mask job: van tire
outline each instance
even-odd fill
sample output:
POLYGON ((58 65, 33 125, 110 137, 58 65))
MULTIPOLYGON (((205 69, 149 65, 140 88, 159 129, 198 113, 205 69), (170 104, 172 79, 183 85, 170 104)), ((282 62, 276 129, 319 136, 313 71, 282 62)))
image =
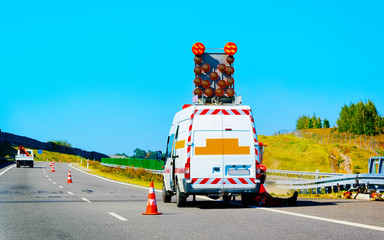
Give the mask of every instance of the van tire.
POLYGON ((225 194, 222 196, 223 202, 230 202, 231 200, 231 195, 225 194))
POLYGON ((18 164, 15 166, 18 168, 20 168, 20 165, 18 164))
POLYGON ((179 184, 177 182, 176 187, 176 199, 177 207, 184 207, 186 203, 186 198, 184 194, 180 192, 179 184))
POLYGON ((172 195, 166 190, 164 180, 163 183, 162 192, 163 202, 166 203, 171 202, 171 199, 172 195))

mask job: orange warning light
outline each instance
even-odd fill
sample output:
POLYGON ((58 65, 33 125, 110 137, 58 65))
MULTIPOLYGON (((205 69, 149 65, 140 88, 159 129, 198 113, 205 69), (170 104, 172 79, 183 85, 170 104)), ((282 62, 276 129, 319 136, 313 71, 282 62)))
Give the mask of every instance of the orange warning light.
POLYGON ((232 88, 228 88, 226 91, 226 95, 229 97, 233 97, 235 93, 234 89, 232 88))
POLYGON ((218 68, 220 72, 225 72, 226 68, 226 65, 222 63, 218 65, 218 68))
POLYGON ((194 80, 194 82, 196 86, 200 86, 202 83, 202 79, 200 77, 196 77, 194 80))
POLYGON ((228 85, 227 84, 224 80, 219 80, 217 83, 217 84, 219 87, 220 88, 224 88, 228 85))
POLYGON ((220 88, 218 88, 217 90, 216 88, 215 95, 218 97, 222 97, 224 94, 224 90, 220 88))
POLYGON ((199 55, 198 56, 203 54, 205 51, 205 47, 202 43, 199 42, 195 43, 192 47, 192 51, 195 55, 199 55))
POLYGON ((207 88, 206 90, 205 88, 204 95, 207 97, 211 97, 213 95, 214 91, 212 88, 207 88))
POLYGON ((204 80, 201 85, 203 88, 209 88, 211 86, 211 82, 208 80, 204 80))
POLYGON ((202 73, 202 68, 200 66, 196 66, 194 69, 195 74, 198 75, 202 73))
POLYGON ((236 44, 232 43, 234 42, 230 42, 226 44, 224 48, 225 53, 232 56, 233 55, 237 52, 237 48, 236 44))
POLYGON ((202 68, 205 73, 209 72, 211 68, 209 64, 208 63, 204 63, 202 66, 202 68))
POLYGON ((195 56, 194 59, 194 61, 196 64, 200 64, 202 61, 202 57, 200 56, 195 56))
POLYGON ((234 79, 231 77, 227 78, 227 81, 226 82, 228 86, 232 86, 234 83, 234 79))
POLYGON ((201 97, 203 93, 202 89, 198 88, 197 87, 194 91, 194 94, 200 97, 201 97))
POLYGON ((233 56, 227 56, 226 61, 230 64, 232 64, 234 61, 235 60, 233 56))
POLYGON ((216 80, 220 77, 219 76, 216 72, 212 72, 210 75, 210 78, 215 81, 216 80))
POLYGON ((226 69, 226 73, 229 75, 233 74, 235 70, 234 69, 232 66, 227 66, 226 69))

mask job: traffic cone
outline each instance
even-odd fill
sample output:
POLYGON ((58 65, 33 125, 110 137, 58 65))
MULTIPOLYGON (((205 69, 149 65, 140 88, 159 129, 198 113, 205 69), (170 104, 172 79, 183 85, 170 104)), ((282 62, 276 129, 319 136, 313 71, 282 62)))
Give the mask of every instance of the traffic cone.
POLYGON ((61 163, 61 159, 60 158, 59 163, 61 163))
POLYGON ((52 167, 52 162, 50 162, 49 166, 52 167))
POLYGON ((67 182, 68 183, 74 183, 72 181, 71 172, 70 170, 69 172, 67 182))
POLYGON ((54 165, 52 165, 52 167, 51 172, 55 172, 54 165))
POLYGON ((163 213, 159 213, 157 209, 156 199, 155 195, 154 186, 153 182, 151 182, 149 192, 147 204, 146 212, 141 214, 146 215, 158 215, 163 213))
POLYGON ((70 163, 70 160, 68 160, 68 163, 70 163))

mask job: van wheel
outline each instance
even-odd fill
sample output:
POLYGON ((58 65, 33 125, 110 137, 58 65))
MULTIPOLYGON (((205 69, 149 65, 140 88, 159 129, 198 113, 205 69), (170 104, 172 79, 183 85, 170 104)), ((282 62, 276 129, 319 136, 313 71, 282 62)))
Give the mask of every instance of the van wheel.
POLYGON ((18 168, 20 168, 20 165, 18 164, 15 166, 18 168))
POLYGON ((167 191, 165 187, 165 183, 163 182, 162 192, 163 202, 166 203, 171 202, 171 198, 173 196, 167 191))
POLYGON ((225 194, 221 197, 223 198, 223 202, 229 202, 231 200, 231 196, 227 194, 225 194))
POLYGON ((186 198, 184 194, 180 192, 179 185, 177 182, 176 187, 176 199, 177 207, 184 207, 186 203, 186 198))

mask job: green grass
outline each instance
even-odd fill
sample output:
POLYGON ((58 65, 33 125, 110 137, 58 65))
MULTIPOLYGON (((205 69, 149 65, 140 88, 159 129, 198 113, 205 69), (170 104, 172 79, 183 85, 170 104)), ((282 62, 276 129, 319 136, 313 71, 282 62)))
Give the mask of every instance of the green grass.
POLYGON ((368 161, 369 157, 375 156, 375 152, 349 145, 327 144, 322 144, 309 139, 298 138, 293 135, 278 135, 276 136, 259 136, 259 141, 267 145, 264 156, 264 163, 268 169, 286 170, 315 172, 317 169, 321 172, 331 172, 346 173, 341 164, 343 160, 340 155, 341 153, 351 158, 352 169, 353 173, 368 173, 368 161), (334 166, 333 171, 332 170, 332 165, 334 166))
MULTIPOLYGON (((160 189, 162 188, 162 181, 163 177, 162 174, 155 174, 148 171, 142 168, 136 168, 138 169, 128 167, 124 169, 122 168, 117 168, 107 167, 102 165, 97 161, 90 161, 89 164, 90 173, 102 176, 111 179, 119 181, 138 185, 142 186, 149 187, 151 181, 153 181, 155 188, 160 189)), ((86 161, 83 161, 83 163, 79 165, 84 169, 87 165, 86 161)))

